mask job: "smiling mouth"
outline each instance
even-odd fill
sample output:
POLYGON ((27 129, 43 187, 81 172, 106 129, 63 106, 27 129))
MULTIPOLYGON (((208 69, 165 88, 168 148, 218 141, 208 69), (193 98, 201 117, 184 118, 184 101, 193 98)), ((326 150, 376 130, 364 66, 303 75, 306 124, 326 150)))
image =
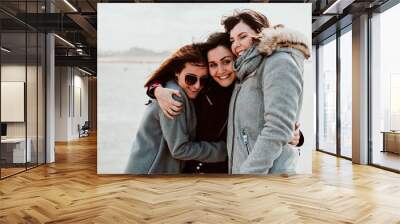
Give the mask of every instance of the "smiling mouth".
POLYGON ((238 48, 236 49, 235 50, 236 54, 239 56, 246 50, 239 48, 238 48))
POLYGON ((230 78, 231 74, 226 74, 228 75, 218 76, 218 79, 222 80, 226 80, 226 79, 230 78))
POLYGON ((200 90, 196 91, 192 90, 189 91, 193 94, 196 94, 200 92, 200 90))

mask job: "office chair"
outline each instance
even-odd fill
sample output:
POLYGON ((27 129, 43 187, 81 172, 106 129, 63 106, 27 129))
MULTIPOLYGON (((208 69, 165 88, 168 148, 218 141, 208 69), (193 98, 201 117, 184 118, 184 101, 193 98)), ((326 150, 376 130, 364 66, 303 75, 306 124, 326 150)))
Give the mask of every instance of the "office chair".
POLYGON ((80 128, 80 125, 78 125, 79 133, 79 138, 82 137, 87 137, 89 134, 90 124, 89 126, 89 121, 85 121, 84 126, 83 124, 80 128))

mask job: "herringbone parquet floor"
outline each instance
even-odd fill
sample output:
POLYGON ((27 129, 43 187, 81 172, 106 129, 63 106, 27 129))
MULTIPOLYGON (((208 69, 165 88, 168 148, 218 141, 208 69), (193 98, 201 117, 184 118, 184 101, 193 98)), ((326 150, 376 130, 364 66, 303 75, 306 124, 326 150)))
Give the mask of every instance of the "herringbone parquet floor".
POLYGON ((276 176, 261 177, 257 176, 226 176, 144 177, 121 175, 112 175, 100 176, 96 174, 96 137, 89 137, 78 141, 56 145, 56 163, 40 167, 0 181, 0 223, 373 223, 400 223, 400 175, 367 166, 352 165, 350 161, 315 152, 313 164, 313 175, 300 175, 287 178, 276 176))

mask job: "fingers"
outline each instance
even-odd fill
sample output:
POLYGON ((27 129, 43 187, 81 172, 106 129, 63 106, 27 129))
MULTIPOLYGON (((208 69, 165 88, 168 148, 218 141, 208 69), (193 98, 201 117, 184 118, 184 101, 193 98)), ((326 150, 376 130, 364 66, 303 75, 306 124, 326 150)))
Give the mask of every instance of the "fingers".
POLYGON ((182 111, 182 107, 171 106, 170 104, 166 104, 159 102, 160 107, 165 115, 169 118, 172 119, 174 119, 174 117, 179 115, 182 111))
POLYGON ((180 108, 178 109, 179 111, 182 107, 182 103, 179 102, 175 100, 171 100, 170 103, 172 106, 170 107, 180 108))
POLYGON ((301 123, 297 122, 295 124, 295 130, 298 130, 300 128, 300 124, 301 123))
POLYGON ((183 108, 182 107, 182 103, 178 101, 174 100, 172 96, 175 95, 179 97, 181 97, 181 93, 177 90, 165 88, 156 88, 161 90, 163 91, 162 95, 160 92, 159 96, 160 94, 159 104, 162 110, 166 117, 170 119, 174 119, 174 117, 180 114, 183 108))
POLYGON ((181 95, 179 91, 178 90, 174 90, 172 91, 174 95, 181 97, 181 95))
POLYGON ((300 136, 298 135, 294 135, 290 141, 289 142, 290 145, 294 145, 295 146, 299 143, 300 139, 300 136))
MULTIPOLYGON (((174 100, 171 96, 171 99, 169 103, 173 106, 178 107, 178 108, 182 107, 182 103, 179 103, 181 102, 174 100)), ((172 90, 172 94, 177 96, 180 97, 181 97, 181 95, 179 91, 177 90, 172 90)), ((173 110, 175 110, 177 111, 181 109, 176 110, 176 109, 173 110)))
POLYGON ((168 114, 175 117, 176 116, 180 114, 180 111, 174 111, 173 109, 169 108, 168 110, 168 114))
POLYGON ((175 106, 174 106, 165 105, 161 106, 163 112, 168 118, 172 119, 180 114, 182 110, 182 108, 175 107, 175 106))
POLYGON ((300 141, 291 140, 289 143, 290 145, 297 146, 297 145, 299 142, 300 141))
POLYGON ((172 105, 172 107, 171 105, 169 109, 173 111, 178 113, 179 115, 182 110, 182 107, 180 107, 172 105))
POLYGON ((162 109, 163 112, 166 117, 172 120, 175 118, 169 114, 166 110, 162 109))
POLYGON ((293 132, 293 139, 295 139, 299 140, 300 138, 300 134, 298 130, 297 130, 293 132))
POLYGON ((292 145, 296 146, 300 141, 300 130, 299 132, 300 123, 298 122, 296 122, 294 126, 294 130, 292 139, 289 142, 290 145, 292 145))

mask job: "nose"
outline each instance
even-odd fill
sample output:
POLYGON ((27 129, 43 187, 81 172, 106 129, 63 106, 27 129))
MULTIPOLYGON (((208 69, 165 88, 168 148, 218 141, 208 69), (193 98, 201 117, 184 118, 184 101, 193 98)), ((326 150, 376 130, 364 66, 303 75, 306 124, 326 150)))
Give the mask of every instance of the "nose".
POLYGON ((223 65, 221 64, 218 65, 217 73, 220 75, 224 73, 225 69, 223 65))
POLYGON ((239 46, 240 48, 240 44, 239 41, 234 41, 231 46, 232 53, 233 51, 236 55, 236 51, 239 46))
POLYGON ((202 87, 200 85, 200 80, 199 78, 193 86, 196 90, 198 90, 202 87))

